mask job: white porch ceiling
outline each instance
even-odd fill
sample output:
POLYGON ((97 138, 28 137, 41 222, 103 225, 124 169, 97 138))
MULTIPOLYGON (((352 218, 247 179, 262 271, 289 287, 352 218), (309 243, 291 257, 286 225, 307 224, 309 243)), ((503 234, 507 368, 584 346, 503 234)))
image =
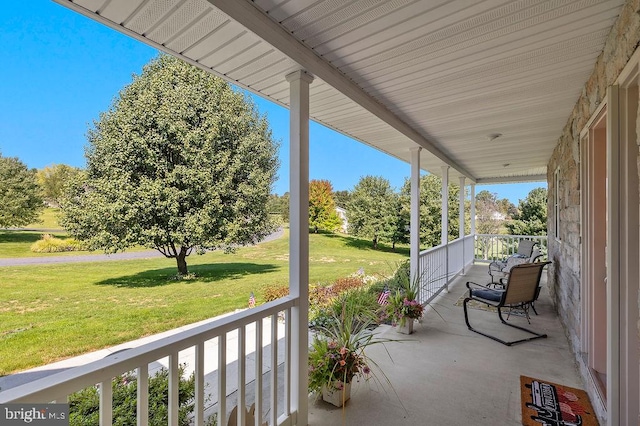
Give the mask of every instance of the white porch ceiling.
POLYGON ((464 175, 476 182, 540 180, 569 115, 590 73, 624 1, 618 0, 484 0, 78 0, 54 0, 59 3, 216 74, 255 93, 286 106, 290 102, 285 74, 303 68, 316 77, 312 84, 310 112, 312 119, 409 163, 411 147, 423 146, 422 167, 439 175, 442 165, 451 165, 451 176, 464 175), (494 132, 503 135, 491 142, 486 137, 494 132))

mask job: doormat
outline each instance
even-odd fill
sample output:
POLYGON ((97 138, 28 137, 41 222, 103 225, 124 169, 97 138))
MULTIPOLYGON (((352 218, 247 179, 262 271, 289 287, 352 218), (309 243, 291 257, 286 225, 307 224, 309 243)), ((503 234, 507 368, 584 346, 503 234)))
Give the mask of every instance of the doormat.
MULTIPOLYGON (((482 310, 497 313, 497 308, 475 300, 468 301, 467 307, 473 309, 482 310)), ((510 313, 508 308, 503 308, 502 311, 504 318, 507 319, 508 315, 518 316, 525 317, 526 315, 524 311, 520 309, 511 309, 510 313)), ((454 305, 462 307, 464 300, 467 296, 468 292, 465 292, 458 300, 454 305)))
POLYGON ((538 426, 542 425, 557 426, 599 426, 598 422, 588 396, 585 391, 525 376, 520 376, 522 415, 522 424, 526 426, 538 426))

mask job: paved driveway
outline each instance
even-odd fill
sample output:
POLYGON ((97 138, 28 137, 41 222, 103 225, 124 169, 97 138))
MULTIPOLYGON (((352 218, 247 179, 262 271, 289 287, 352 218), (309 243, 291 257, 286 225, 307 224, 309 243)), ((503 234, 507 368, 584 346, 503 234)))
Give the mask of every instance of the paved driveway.
MULTIPOLYGON (((14 258, 0 258, 0 267, 7 266, 32 265, 37 265, 63 263, 95 262, 119 260, 134 259, 141 259, 158 257, 162 257, 162 254, 155 250, 147 250, 136 252, 126 252, 110 254, 100 254, 78 255, 62 256, 40 257, 14 258)), ((281 228, 264 238, 260 243, 274 240, 283 236, 284 232, 281 228)))

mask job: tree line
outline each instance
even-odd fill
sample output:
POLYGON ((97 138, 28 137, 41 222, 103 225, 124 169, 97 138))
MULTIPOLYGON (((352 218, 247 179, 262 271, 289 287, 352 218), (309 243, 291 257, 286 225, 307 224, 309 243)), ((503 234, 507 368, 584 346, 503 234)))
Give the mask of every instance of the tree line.
MULTIPOLYGON (((342 219, 337 215, 336 207, 345 208, 348 226, 347 231, 351 235, 371 239, 374 250, 382 242, 394 245, 409 242, 410 204, 410 183, 407 179, 399 191, 394 190, 386 178, 379 176, 364 176, 352 190, 334 191, 329 180, 312 180, 309 185, 309 218, 310 232, 336 232, 342 228, 342 219)), ((103 209, 110 208, 107 202, 92 200, 90 205, 71 202, 68 197, 75 197, 80 187, 86 189, 88 177, 86 170, 62 164, 53 165, 37 170, 30 170, 19 159, 0 156, 0 197, 3 207, 0 217, 0 227, 23 226, 36 221, 41 210, 45 205, 56 207, 64 206, 62 223, 68 225, 75 237, 82 236, 82 229, 69 222, 88 216, 77 209, 88 208, 92 215, 107 214, 115 221, 122 221, 122 216, 117 211, 96 213, 99 205, 103 209)), ((547 194, 545 188, 536 188, 520 201, 517 207, 506 198, 498 199, 497 194, 484 190, 476 195, 476 232, 480 234, 496 234, 505 232, 516 235, 546 235, 547 205, 547 194)), ((421 177, 420 226, 421 248, 427 248, 439 245, 441 237, 441 179, 434 175, 426 175, 421 177)), ((451 241, 459 236, 459 185, 450 185, 448 201, 449 205, 448 236, 451 241)), ((277 216, 286 223, 289 219, 289 194, 280 195, 270 194, 265 204, 265 212, 277 216)), ((84 241, 90 240, 97 225, 85 227, 84 241)), ((466 205, 465 233, 470 233, 469 204, 467 200, 466 205)), ((153 209, 151 205, 137 207, 146 214, 151 213, 153 209)), ((109 243, 99 242, 94 247, 109 250, 109 243)), ((138 237, 132 236, 131 241, 141 241, 138 237)))
MULTIPOLYGON (((278 143, 273 138, 265 116, 261 115, 251 100, 224 81, 171 56, 160 55, 144 67, 142 73, 120 91, 107 111, 100 114, 87 133, 86 167, 82 170, 65 165, 53 165, 37 171, 29 168, 18 159, 0 156, 0 228, 26 225, 35 221, 44 205, 60 207, 60 225, 89 248, 115 252, 137 245, 153 248, 176 261, 179 276, 188 275, 187 256, 215 249, 234 250, 236 246, 254 243, 275 230, 278 224, 269 213, 278 213, 288 222, 288 197, 270 195, 278 168, 278 143)), ((335 206, 346 208, 349 234, 370 239, 375 249, 381 241, 395 244, 408 242, 410 186, 408 181, 396 192, 384 177, 364 176, 351 191, 333 191, 330 181, 316 179, 310 183, 309 223, 311 232, 334 231, 342 225, 335 206)), ((421 245, 429 247, 440 244, 441 184, 438 176, 426 175, 421 178, 421 245)), ((458 237, 458 186, 450 184, 448 232, 450 239, 458 237)))
MULTIPOLYGON (((341 225, 336 213, 336 206, 345 208, 349 234, 370 239, 374 248, 381 242, 390 243, 395 248, 396 243, 409 243, 410 203, 410 183, 408 178, 399 191, 394 190, 386 178, 379 176, 366 176, 361 178, 352 190, 333 191, 329 180, 311 180, 309 188, 309 220, 311 232, 325 231, 335 232, 341 225)), ((515 235, 546 235, 547 207, 547 192, 545 188, 535 188, 516 206, 506 198, 499 199, 497 194, 484 190, 476 194, 476 232, 480 234, 492 234, 507 233, 515 235)), ((441 244, 441 221, 442 213, 441 190, 442 181, 440 177, 431 174, 420 177, 420 243, 422 248, 429 248, 441 244)), ((449 185, 448 198, 448 239, 452 240, 459 237, 459 185, 449 185)), ((285 223, 289 221, 289 193, 281 195, 274 194, 270 195, 267 207, 269 213, 280 216, 285 223)), ((470 233, 470 203, 465 201, 465 234, 470 233)))

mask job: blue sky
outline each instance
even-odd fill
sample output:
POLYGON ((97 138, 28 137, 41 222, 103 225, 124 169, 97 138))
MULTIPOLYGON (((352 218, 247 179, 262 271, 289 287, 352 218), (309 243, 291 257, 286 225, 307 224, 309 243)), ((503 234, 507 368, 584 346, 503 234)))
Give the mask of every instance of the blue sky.
MULTIPOLYGON (((4 4, 0 11, 0 42, 5 58, 0 69, 0 150, 3 156, 17 157, 30 167, 37 168, 60 163, 84 167, 85 132, 101 112, 107 110, 120 89, 131 81, 132 74, 140 72, 144 64, 157 55, 156 50, 56 4, 49 0, 31 0, 4 4)), ((394 188, 399 188, 410 173, 409 165, 315 123, 310 124, 310 178, 331 180, 335 190, 351 190, 362 176, 377 175, 386 177, 394 188)), ((288 190, 288 110, 256 96, 252 96, 260 111, 268 117, 275 137, 280 143, 281 170, 273 192, 281 194, 288 190)), ((543 183, 476 186, 476 192, 486 189, 517 204, 531 189, 547 185, 543 183)))

